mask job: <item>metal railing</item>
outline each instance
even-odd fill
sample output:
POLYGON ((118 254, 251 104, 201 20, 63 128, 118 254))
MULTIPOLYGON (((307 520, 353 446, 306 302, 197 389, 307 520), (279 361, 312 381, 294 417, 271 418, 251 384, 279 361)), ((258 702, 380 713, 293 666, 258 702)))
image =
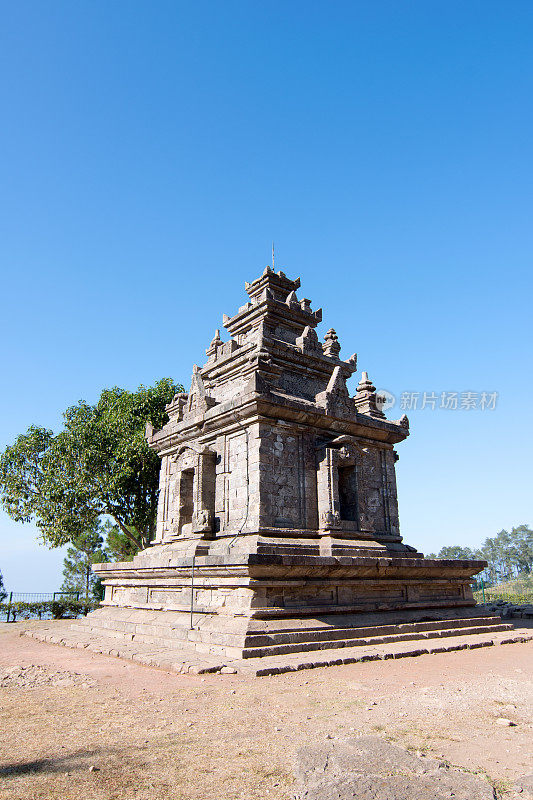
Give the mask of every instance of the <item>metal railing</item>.
POLYGON ((35 602, 51 600, 53 601, 60 596, 67 595, 79 601, 80 591, 57 591, 52 593, 30 593, 10 592, 9 597, 10 601, 21 602, 35 602))
POLYGON ((54 602, 56 598, 66 596, 74 600, 79 601, 80 595, 80 591, 58 591, 51 593, 23 593, 11 591, 6 602, 7 607, 6 614, 6 621, 9 623, 13 604, 22 602, 33 603, 45 602, 50 601, 54 602))

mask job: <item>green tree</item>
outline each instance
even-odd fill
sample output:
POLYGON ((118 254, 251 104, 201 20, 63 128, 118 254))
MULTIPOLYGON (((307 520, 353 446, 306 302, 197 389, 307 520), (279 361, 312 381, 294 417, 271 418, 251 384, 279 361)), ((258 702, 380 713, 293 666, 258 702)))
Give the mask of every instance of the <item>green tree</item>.
POLYGON ((101 533, 105 532, 102 525, 97 523, 93 529, 85 531, 73 539, 71 545, 67 550, 67 555, 65 559, 63 572, 64 580, 62 587, 62 591, 77 591, 83 594, 88 602, 91 595, 99 600, 101 593, 101 583, 92 570, 92 564, 107 561, 107 556, 102 547, 104 539, 101 533))
POLYGON ((480 574, 487 585, 498 583, 523 574, 529 575, 533 570, 533 532, 526 523, 512 528, 510 532, 503 529, 493 537, 487 537, 479 549, 475 550, 457 545, 443 547, 437 556, 430 554, 428 558, 449 559, 477 559, 487 561, 487 568, 480 574))
POLYGON ((34 520, 44 541, 53 547, 72 542, 96 526, 101 516, 109 515, 124 535, 139 548, 147 547, 155 531, 160 459, 146 443, 145 430, 147 421, 159 429, 168 419, 165 408, 176 392, 184 388, 164 378, 151 387, 140 386, 135 393, 117 387, 103 391, 95 406, 82 401, 64 412, 64 428, 55 436, 52 431, 33 426, 18 437, 13 445, 7 447, 0 457, 0 499, 9 516, 16 521, 25 522, 34 520))
POLYGON ((7 597, 7 593, 4 587, 3 576, 1 570, 0 573, 0 603, 7 597))
POLYGON ((533 570, 533 532, 526 523, 512 528, 511 532, 514 548, 514 559, 518 572, 530 574, 533 570))
POLYGON ((130 538, 126 537, 119 527, 115 525, 108 519, 103 526, 103 534, 105 534, 105 549, 110 561, 131 561, 137 553, 139 549, 134 541, 130 538))
POLYGON ((472 560, 476 558, 476 553, 469 548, 456 545, 454 546, 445 546, 438 552, 437 558, 440 559, 454 560, 459 559, 472 560))

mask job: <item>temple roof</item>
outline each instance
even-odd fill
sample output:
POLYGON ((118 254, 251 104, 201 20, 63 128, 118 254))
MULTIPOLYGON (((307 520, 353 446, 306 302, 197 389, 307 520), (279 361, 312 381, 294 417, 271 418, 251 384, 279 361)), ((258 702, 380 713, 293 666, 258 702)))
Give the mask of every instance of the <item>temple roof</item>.
MULTIPOLYGON (((271 406, 280 405, 280 414, 287 413, 291 404, 309 412, 359 424, 382 425, 393 428, 401 424, 386 421, 377 401, 376 390, 365 372, 354 397, 350 395, 345 381, 357 370, 357 357, 355 353, 345 360, 340 358, 341 345, 334 329, 329 327, 321 343, 315 329, 322 318, 322 310, 312 311, 310 299, 297 297, 301 279, 290 280, 282 271, 275 272, 268 266, 259 277, 244 286, 250 299, 231 317, 224 315, 223 323, 231 338, 224 343, 217 328, 206 352, 208 361, 202 368, 194 367, 190 392, 177 395, 167 409, 175 424, 204 415, 213 419, 229 402, 233 408, 250 397, 263 398, 271 406)), ((400 439, 408 435, 408 423, 403 419, 398 434, 400 439)))

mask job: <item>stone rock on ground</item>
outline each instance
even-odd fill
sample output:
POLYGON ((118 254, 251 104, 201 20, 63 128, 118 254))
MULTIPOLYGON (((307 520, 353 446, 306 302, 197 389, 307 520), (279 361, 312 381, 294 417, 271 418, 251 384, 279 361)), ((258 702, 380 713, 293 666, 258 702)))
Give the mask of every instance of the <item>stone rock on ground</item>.
POLYGON ((70 686, 79 685, 85 688, 96 685, 96 681, 89 676, 69 671, 53 670, 43 666, 31 664, 25 666, 21 665, 17 665, 3 671, 0 670, 0 688, 35 688, 48 685, 61 686, 65 687, 70 686))
POLYGON ((522 777, 517 781, 513 787, 518 794, 521 800, 533 800, 533 774, 522 777))
MULTIPOLYGON (((529 603, 521 604, 514 603, 502 600, 498 600, 498 601, 486 603, 484 607, 491 613, 496 613, 503 618, 520 618, 533 619, 533 604, 529 603)), ((480 609, 483 606, 479 605, 480 609)))
POLYGON ((321 746, 308 746, 298 751, 295 771, 299 792, 296 796, 299 800, 439 800, 452 797, 456 800, 494 800, 495 794, 490 784, 484 779, 448 766, 444 763, 425 757, 418 757, 377 737, 362 737, 358 739, 329 742, 321 746))

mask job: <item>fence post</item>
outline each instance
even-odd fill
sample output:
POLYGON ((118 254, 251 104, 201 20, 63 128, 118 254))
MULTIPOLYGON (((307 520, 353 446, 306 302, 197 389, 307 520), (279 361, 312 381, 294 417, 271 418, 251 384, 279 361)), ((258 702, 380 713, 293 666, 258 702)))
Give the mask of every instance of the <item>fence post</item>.
POLYGON ((11 602, 12 604, 13 591, 11 591, 10 594, 9 598, 8 605, 7 613, 6 622, 9 622, 10 620, 11 602))
POLYGON ((192 558, 191 582, 191 593, 190 616, 190 630, 194 630, 193 621, 194 599, 194 583, 195 561, 195 555, 193 555, 192 558))
POLYGON ((484 582, 482 577, 480 577, 482 592, 483 600, 484 605, 485 603, 485 597, 484 582))

